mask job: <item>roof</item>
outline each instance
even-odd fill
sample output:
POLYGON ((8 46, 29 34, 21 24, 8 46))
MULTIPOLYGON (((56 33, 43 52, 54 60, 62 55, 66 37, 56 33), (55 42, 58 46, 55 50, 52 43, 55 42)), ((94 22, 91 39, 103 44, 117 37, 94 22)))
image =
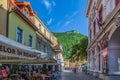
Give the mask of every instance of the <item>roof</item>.
POLYGON ((30 3, 31 2, 15 2, 16 5, 21 6, 25 6, 30 10, 28 11, 33 11, 31 6, 30 3))

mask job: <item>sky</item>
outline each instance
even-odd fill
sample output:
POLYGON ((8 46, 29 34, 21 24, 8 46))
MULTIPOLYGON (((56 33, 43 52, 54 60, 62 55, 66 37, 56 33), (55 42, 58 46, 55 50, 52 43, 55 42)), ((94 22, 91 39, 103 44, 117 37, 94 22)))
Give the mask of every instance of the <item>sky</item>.
POLYGON ((88 21, 86 16, 85 16, 87 4, 87 0, 22 0, 25 1, 30 1, 31 5, 32 5, 33 11, 34 11, 38 14, 39 18, 43 21, 45 25, 50 31, 55 32, 63 32, 73 30, 75 30, 85 35, 88 35, 88 21))

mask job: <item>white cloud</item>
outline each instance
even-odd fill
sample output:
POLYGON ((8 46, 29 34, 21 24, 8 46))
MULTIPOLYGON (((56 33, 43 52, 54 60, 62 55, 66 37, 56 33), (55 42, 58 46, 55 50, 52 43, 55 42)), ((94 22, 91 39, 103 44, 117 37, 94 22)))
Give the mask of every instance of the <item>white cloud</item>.
POLYGON ((64 26, 65 26, 69 25, 72 21, 73 20, 69 20, 65 22, 64 26))
POLYGON ((72 17, 76 16, 79 12, 80 11, 76 11, 70 16, 72 17))
POLYGON ((48 11, 48 14, 50 14, 52 10, 52 4, 47 0, 43 0, 43 3, 48 11))
POLYGON ((56 6, 56 4, 54 0, 52 2, 53 7, 54 6, 56 6))
POLYGON ((67 14, 67 16, 66 14, 64 18, 68 18, 68 20, 73 19, 79 12, 80 11, 76 11, 70 15, 67 14))
POLYGON ((49 15, 52 11, 52 9, 55 5, 56 7, 56 4, 54 0, 51 1, 51 2, 48 0, 43 0, 43 3, 48 11, 48 13, 49 15))
POLYGON ((49 9, 51 8, 51 3, 47 0, 43 0, 43 2, 46 8, 49 9))
POLYGON ((50 25, 52 23, 53 19, 51 17, 50 19, 47 23, 47 25, 50 25))
POLYGON ((66 23, 65 21, 64 26, 66 26, 72 23, 73 19, 79 12, 80 11, 76 11, 70 15, 66 14, 64 17, 65 20, 67 17, 66 23))

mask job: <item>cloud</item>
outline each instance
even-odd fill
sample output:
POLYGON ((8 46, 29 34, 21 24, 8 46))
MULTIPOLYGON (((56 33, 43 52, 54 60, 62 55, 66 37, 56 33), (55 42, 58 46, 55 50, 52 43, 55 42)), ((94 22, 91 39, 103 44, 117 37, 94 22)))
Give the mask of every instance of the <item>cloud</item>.
POLYGON ((65 26, 69 25, 72 21, 73 20, 69 20, 65 22, 64 25, 65 26))
POLYGON ((71 14, 66 14, 63 19, 60 20, 56 25, 56 26, 60 26, 63 25, 63 27, 67 27, 69 25, 74 24, 72 23, 74 20, 74 16, 75 18, 77 14, 78 16, 79 11, 77 10, 74 12, 70 15, 71 14))
MULTIPOLYGON (((68 26, 69 24, 71 24, 75 16, 79 13, 79 11, 75 11, 75 12, 73 12, 71 15, 67 14, 64 16, 64 20, 66 20, 66 22, 61 22, 61 23, 59 23, 59 25, 64 24, 64 26, 68 26), (66 19, 67 19, 67 20, 66 19)), ((62 21, 63 21, 63 20, 62 21)))
POLYGON ((51 17, 47 23, 47 25, 50 25, 52 23, 53 19, 51 17))
POLYGON ((70 16, 72 17, 76 16, 79 12, 80 11, 76 11, 70 16))
POLYGON ((74 18, 79 12, 80 11, 76 11, 74 12, 70 15, 67 14, 67 16, 66 14, 64 18, 68 18, 69 20, 74 18))
POLYGON ((56 4, 54 0, 51 0, 51 2, 48 0, 43 0, 43 3, 48 11, 48 15, 49 14, 51 13, 54 6, 56 6, 56 4))
POLYGON ((43 0, 43 2, 46 8, 49 9, 51 8, 51 3, 47 0, 43 0))
POLYGON ((54 0, 52 2, 53 7, 54 6, 56 6, 56 4, 54 0))

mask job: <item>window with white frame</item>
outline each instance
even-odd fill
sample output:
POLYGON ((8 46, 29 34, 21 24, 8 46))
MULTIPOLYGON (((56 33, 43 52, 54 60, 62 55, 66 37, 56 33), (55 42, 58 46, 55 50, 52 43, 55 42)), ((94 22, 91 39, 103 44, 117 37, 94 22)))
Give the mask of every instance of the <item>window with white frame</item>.
POLYGON ((120 0, 115 0, 115 5, 117 6, 119 4, 120 0))
POLYGON ((46 46, 44 44, 43 49, 45 53, 46 51, 46 46))
POLYGON ((16 38, 17 42, 22 43, 23 41, 23 30, 19 28, 17 28, 17 34, 16 38))
POLYGON ((41 24, 40 23, 38 28, 39 28, 40 31, 42 28, 41 24))
POLYGON ((28 46, 32 47, 32 44, 33 38, 30 34, 28 37, 28 46))
POLYGON ((28 17, 28 13, 26 9, 24 9, 24 14, 27 18, 28 17))
POLYGON ((46 30, 44 28, 44 33, 46 37, 46 30))

